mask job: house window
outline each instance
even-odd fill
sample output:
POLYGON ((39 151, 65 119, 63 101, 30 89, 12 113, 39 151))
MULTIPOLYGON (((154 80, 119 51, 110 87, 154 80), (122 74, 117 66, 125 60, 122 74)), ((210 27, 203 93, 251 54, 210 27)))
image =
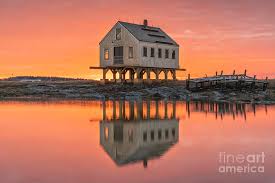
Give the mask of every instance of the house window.
POLYGON ((172 136, 175 137, 175 129, 173 127, 172 132, 172 136))
POLYGON ((143 56, 146 57, 147 57, 147 47, 143 47, 143 56))
POLYGON ((104 129, 104 136, 105 140, 108 140, 109 136, 109 130, 106 126, 104 129))
POLYGON ((133 47, 129 47, 129 58, 133 58, 133 47))
POLYGON ((169 50, 167 48, 165 51, 165 58, 169 58, 169 50))
POLYGON ((116 28, 116 40, 121 40, 121 28, 116 28))
POLYGON ((109 49, 104 49, 104 58, 105 60, 109 60, 109 49))
POLYGON ((150 134, 151 138, 151 141, 154 141, 154 131, 152 130, 150 134))
MULTIPOLYGON (((119 124, 118 124, 114 126, 113 131, 113 138, 114 142, 123 143, 124 139, 124 133, 123 126, 119 124)), ((126 138, 126 133, 125 136, 126 138)))
POLYGON ((162 131, 160 130, 158 130, 158 139, 161 140, 162 136, 162 131))
POLYGON ((172 59, 175 59, 175 50, 173 50, 172 53, 172 59))
POLYGON ((158 50, 158 58, 162 58, 162 49, 160 47, 158 50))
POLYGON ((168 139, 169 135, 169 132, 167 128, 165 131, 165 139, 168 139))
POLYGON ((143 132, 143 141, 146 142, 147 140, 147 132, 143 132))
POLYGON ((133 141, 133 129, 130 129, 128 132, 129 142, 132 143, 133 141))
POLYGON ((155 53, 155 49, 153 48, 151 48, 151 57, 154 57, 155 53))

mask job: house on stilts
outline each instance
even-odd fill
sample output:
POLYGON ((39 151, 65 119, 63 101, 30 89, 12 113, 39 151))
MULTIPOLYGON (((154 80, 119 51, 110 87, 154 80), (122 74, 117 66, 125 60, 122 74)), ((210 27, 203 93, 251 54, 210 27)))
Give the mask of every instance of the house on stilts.
POLYGON ((172 79, 176 80, 176 71, 183 71, 186 69, 180 69, 179 64, 179 45, 160 28, 147 25, 149 21, 145 20, 142 25, 118 21, 102 40, 99 44, 100 46, 100 67, 90 67, 90 69, 103 69, 103 77, 101 81, 104 83, 110 81, 119 83, 124 82, 140 83, 144 81, 151 81, 152 75, 153 73, 155 75, 154 80, 159 81, 161 72, 164 72, 164 79, 167 80, 170 72, 172 79), (106 75, 110 71, 112 74, 114 79, 108 80, 106 75), (127 74, 128 78, 125 78, 127 74))

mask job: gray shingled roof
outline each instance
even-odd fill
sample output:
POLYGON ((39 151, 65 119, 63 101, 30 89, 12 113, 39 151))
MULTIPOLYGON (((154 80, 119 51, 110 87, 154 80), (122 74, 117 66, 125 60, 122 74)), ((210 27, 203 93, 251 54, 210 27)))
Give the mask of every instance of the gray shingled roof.
POLYGON ((143 25, 136 24, 124 22, 119 21, 119 23, 123 26, 136 38, 140 41, 147 42, 165 44, 174 45, 179 46, 172 38, 167 35, 164 31, 157 27, 146 26, 146 27, 143 25))

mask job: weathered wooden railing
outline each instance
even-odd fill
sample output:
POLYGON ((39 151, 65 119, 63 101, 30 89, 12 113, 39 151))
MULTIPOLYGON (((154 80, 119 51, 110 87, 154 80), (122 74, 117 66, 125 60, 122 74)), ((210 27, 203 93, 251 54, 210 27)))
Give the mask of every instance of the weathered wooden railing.
POLYGON ((188 77, 186 81, 186 88, 193 91, 196 91, 208 89, 219 89, 223 90, 232 89, 247 89, 252 90, 259 89, 266 90, 268 84, 268 80, 267 76, 266 78, 267 79, 263 80, 256 79, 256 75, 254 75, 254 77, 247 76, 246 73, 246 69, 244 73, 245 74, 235 74, 235 70, 234 70, 232 75, 223 75, 223 71, 222 70, 220 75, 218 75, 217 71, 215 76, 191 79, 190 74, 188 74, 188 77))

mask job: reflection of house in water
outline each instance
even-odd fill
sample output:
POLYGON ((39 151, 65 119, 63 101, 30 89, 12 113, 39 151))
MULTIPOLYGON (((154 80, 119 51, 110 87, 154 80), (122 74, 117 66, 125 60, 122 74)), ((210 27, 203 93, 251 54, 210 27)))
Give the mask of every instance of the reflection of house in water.
MULTIPOLYGON (((115 115, 110 121, 103 116, 103 119, 100 123, 100 143, 104 149, 108 154, 115 162, 119 166, 127 164, 136 162, 143 161, 144 167, 147 167, 148 160, 160 157, 162 155, 173 145, 178 142, 179 130, 179 121, 175 117, 175 113, 169 116, 165 114, 163 118, 157 115, 157 113, 155 117, 150 117, 150 114, 146 116, 142 115, 143 107, 142 103, 134 105, 134 103, 129 105, 129 117, 126 117, 125 112, 125 106, 123 101, 118 110, 120 115, 117 119, 115 115), (134 115, 135 107, 141 115, 134 115)), ((150 107, 147 108, 147 113, 150 113, 150 107)), ((116 104, 112 106, 116 108, 116 104)), ((163 110, 167 110, 166 106, 163 110)), ((107 109, 103 107, 103 110, 107 109)), ((114 109, 115 113, 117 109, 114 109)), ((167 114, 167 111, 163 113, 167 114)), ((104 110, 103 115, 105 115, 104 110)))

